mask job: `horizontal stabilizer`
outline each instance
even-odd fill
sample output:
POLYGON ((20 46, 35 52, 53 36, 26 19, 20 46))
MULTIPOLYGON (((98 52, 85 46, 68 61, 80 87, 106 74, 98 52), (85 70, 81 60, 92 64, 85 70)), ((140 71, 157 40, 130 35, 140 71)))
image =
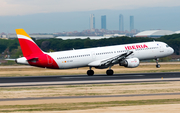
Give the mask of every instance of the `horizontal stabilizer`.
POLYGON ((6 59, 4 60, 11 61, 15 61, 17 59, 6 59))

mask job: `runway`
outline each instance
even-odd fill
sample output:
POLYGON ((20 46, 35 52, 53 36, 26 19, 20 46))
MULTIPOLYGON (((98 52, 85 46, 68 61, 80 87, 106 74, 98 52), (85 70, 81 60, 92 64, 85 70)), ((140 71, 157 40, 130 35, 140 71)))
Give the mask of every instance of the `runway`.
POLYGON ((169 81, 180 81, 180 72, 170 72, 168 73, 145 73, 127 74, 116 74, 112 76, 102 75, 86 76, 88 75, 77 75, 51 76, 42 76, 24 77, 0 77, 0 87, 25 86, 29 86, 48 85, 63 85, 82 84, 95 84, 114 83, 127 83, 146 82, 150 82, 169 81))

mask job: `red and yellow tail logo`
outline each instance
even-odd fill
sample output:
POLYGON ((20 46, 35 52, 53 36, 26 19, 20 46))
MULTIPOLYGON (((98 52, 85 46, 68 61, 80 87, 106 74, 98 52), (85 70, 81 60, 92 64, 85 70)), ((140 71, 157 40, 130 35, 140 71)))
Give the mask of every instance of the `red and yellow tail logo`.
POLYGON ((20 44, 23 55, 25 57, 35 56, 40 54, 44 54, 42 51, 35 43, 27 33, 22 29, 16 29, 17 36, 20 44))
POLYGON ((55 60, 49 55, 43 52, 30 37, 23 29, 16 29, 17 36, 20 44, 23 55, 27 60, 29 64, 33 66, 44 67, 56 69, 59 69, 59 67, 55 60))

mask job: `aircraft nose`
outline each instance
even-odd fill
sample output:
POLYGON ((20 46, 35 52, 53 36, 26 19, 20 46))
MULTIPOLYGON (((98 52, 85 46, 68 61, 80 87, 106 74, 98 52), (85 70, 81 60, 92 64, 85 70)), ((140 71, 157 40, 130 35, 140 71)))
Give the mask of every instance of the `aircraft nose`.
POLYGON ((175 53, 174 52, 174 49, 172 47, 171 49, 171 54, 175 53))

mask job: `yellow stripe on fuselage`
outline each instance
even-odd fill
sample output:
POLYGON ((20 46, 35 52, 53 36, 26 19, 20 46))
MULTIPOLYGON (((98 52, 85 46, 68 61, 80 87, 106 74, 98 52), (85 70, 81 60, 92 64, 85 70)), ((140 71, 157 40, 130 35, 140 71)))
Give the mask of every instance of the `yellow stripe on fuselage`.
POLYGON ((18 35, 23 35, 31 39, 32 40, 30 36, 26 33, 24 29, 16 29, 17 36, 18 35))

